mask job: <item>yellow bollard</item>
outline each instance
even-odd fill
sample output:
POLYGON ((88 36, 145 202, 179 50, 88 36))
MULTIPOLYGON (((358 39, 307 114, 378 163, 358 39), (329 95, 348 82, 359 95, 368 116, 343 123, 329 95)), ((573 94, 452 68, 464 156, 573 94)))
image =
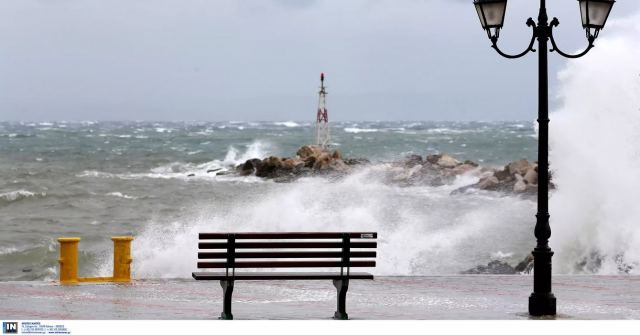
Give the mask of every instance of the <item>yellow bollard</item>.
POLYGON ((114 243, 114 256, 113 277, 113 281, 118 282, 131 282, 131 277, 130 266, 132 261, 131 254, 131 242, 134 238, 131 236, 113 236, 112 239, 114 243))
POLYGON ((60 256, 59 260, 60 268, 59 279, 61 284, 73 284, 78 283, 78 243, 81 239, 78 237, 63 237, 58 239, 60 246, 60 256))
POLYGON ((60 245, 60 284, 90 283, 119 282, 130 282, 131 278, 130 265, 132 261, 131 254, 131 242, 134 238, 130 236, 114 236, 112 239, 114 243, 114 256, 113 277, 78 277, 78 247, 79 237, 64 237, 58 238, 60 245))

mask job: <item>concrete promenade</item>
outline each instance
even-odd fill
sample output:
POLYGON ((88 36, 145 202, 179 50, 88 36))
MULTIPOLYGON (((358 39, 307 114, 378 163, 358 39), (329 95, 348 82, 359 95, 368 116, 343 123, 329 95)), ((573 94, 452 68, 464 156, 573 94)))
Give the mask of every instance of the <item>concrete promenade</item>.
MULTIPOLYGON (((191 279, 169 280, 137 280, 131 284, 83 284, 72 286, 62 286, 52 282, 0 282, 0 293, 2 300, 0 315, 3 319, 37 320, 42 319, 215 319, 220 315, 222 290, 217 282, 197 282, 191 279)), ((351 319, 415 319, 419 320, 440 319, 529 319, 527 312, 527 300, 532 288, 532 276, 514 276, 462 275, 457 276, 409 277, 379 277, 374 281, 351 281, 347 300, 347 310, 351 319)), ((336 293, 330 281, 238 282, 234 285, 233 312, 236 319, 330 319, 335 309, 336 293)), ((558 319, 640 319, 640 276, 554 276, 554 292, 558 300, 558 319)))

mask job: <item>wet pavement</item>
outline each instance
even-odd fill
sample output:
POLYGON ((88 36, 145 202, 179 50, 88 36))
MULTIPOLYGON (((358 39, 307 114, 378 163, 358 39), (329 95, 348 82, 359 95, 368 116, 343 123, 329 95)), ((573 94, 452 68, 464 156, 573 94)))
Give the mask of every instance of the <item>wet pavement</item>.
MULTIPOLYGON (((0 315, 4 319, 216 319, 222 310, 222 291, 217 281, 205 282, 188 279, 170 280, 137 280, 130 284, 83 284, 72 286, 62 286, 52 282, 0 282, 0 293, 2 300, 0 315)), ((518 276, 462 275, 456 276, 413 277, 378 277, 374 281, 362 280, 351 281, 347 298, 347 311, 351 319, 401 319, 410 320, 451 319, 528 319, 527 304, 533 281, 532 276, 518 276)), ((331 281, 236 281, 233 298, 233 314, 236 319, 331 319, 336 305, 336 293, 331 281)), ((640 319, 640 276, 554 276, 554 292, 558 300, 558 319, 640 319)))

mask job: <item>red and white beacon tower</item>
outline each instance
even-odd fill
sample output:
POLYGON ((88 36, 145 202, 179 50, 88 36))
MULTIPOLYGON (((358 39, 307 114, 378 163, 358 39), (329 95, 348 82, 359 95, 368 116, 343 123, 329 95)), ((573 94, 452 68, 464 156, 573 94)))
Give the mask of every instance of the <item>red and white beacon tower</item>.
POLYGON ((317 114, 316 127, 316 144, 324 149, 328 148, 330 141, 329 122, 328 115, 328 111, 326 107, 326 97, 327 93, 324 84, 324 73, 321 73, 320 80, 321 78, 321 84, 319 94, 319 98, 317 114))

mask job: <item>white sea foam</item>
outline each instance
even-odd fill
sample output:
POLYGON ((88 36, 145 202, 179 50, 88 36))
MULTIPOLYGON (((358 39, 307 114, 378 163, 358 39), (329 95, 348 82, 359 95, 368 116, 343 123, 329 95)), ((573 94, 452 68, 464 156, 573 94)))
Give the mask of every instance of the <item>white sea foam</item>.
POLYGON ((271 149, 271 145, 267 143, 259 141, 256 141, 246 146, 246 150, 242 153, 233 146, 230 147, 223 161, 224 165, 232 165, 234 166, 244 162, 249 159, 256 158, 263 158, 269 155, 271 149))
POLYGON ((14 253, 18 251, 18 249, 14 247, 0 247, 0 255, 5 255, 14 253))
POLYGON ((482 130, 476 129, 455 129, 443 127, 439 127, 441 128, 432 128, 427 130, 427 133, 432 134, 462 134, 472 132, 477 132, 482 130))
POLYGON ((286 121, 284 122, 274 122, 274 125, 287 127, 289 128, 300 127, 300 124, 297 123, 293 121, 286 121))
POLYGON ((36 197, 42 197, 46 196, 46 193, 39 193, 33 192, 26 190, 20 189, 22 190, 18 190, 2 193, 0 193, 0 202, 8 203, 18 201, 24 199, 36 197))
POLYGON ((344 128, 344 131, 347 133, 367 133, 378 132, 381 130, 377 129, 359 128, 351 127, 353 128, 344 128))
MULTIPOLYGON (((91 170, 85 171, 77 175, 78 177, 109 178, 115 178, 127 180, 131 180, 147 178, 158 179, 185 179, 224 180, 230 180, 231 177, 216 176, 216 173, 210 173, 209 171, 214 170, 216 172, 229 170, 251 158, 263 158, 268 155, 270 145, 259 141, 246 145, 246 150, 243 152, 238 151, 235 147, 230 147, 223 160, 215 159, 211 161, 199 164, 180 162, 174 162, 153 168, 149 172, 135 173, 114 173, 91 170)), ((250 177, 237 178, 237 182, 261 182, 260 178, 250 177)), ((192 155, 200 152, 199 150, 188 154, 192 155)))
POLYGON ((497 251, 491 255, 493 259, 502 260, 510 258, 514 255, 513 254, 512 252, 507 252, 497 251))
POLYGON ((109 196, 117 197, 127 199, 134 200, 138 199, 138 197, 127 195, 120 192, 111 192, 106 194, 106 195, 109 196))
POLYGON ((450 197, 449 192, 460 185, 465 185, 478 179, 464 177, 452 185, 441 187, 411 187, 405 188, 386 185, 377 176, 383 165, 370 169, 365 169, 338 182, 333 182, 320 178, 304 178, 292 184, 262 184, 251 192, 263 196, 240 198, 222 208, 214 201, 203 199, 201 203, 194 206, 195 213, 177 221, 165 223, 158 221, 150 222, 146 231, 137 236, 133 255, 136 275, 144 278, 163 277, 187 277, 195 270, 198 232, 255 231, 375 231, 379 233, 378 265, 374 272, 381 275, 418 275, 458 273, 488 261, 492 254, 502 250, 523 249, 516 253, 522 258, 530 247, 517 238, 530 230, 534 208, 534 202, 513 197, 499 197, 482 193, 450 197))
POLYGON ((562 107, 551 115, 551 158, 554 181, 558 187, 551 199, 550 206, 552 231, 551 246, 555 249, 554 268, 556 272, 568 273, 595 270, 605 274, 616 273, 626 266, 632 266, 631 273, 640 273, 640 207, 638 203, 638 191, 640 187, 640 65, 640 14, 628 19, 610 22, 607 31, 598 40, 597 46, 586 57, 570 62, 559 75, 560 80, 562 107), (584 266, 575 266, 584 260, 584 266))

